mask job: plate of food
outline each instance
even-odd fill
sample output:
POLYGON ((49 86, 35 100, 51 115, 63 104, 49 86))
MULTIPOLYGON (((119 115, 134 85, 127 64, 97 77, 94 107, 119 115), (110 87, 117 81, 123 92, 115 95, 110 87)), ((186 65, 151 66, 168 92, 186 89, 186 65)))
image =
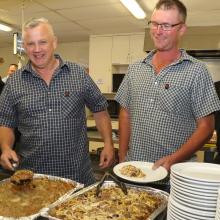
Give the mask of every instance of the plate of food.
POLYGON ((134 182, 143 183, 148 183, 158 181, 164 179, 167 175, 168 174, 167 170, 163 167, 162 166, 154 170, 152 169, 153 165, 153 163, 140 161, 127 161, 129 162, 125 162, 117 164, 113 169, 113 172, 119 177, 126 180, 134 182))

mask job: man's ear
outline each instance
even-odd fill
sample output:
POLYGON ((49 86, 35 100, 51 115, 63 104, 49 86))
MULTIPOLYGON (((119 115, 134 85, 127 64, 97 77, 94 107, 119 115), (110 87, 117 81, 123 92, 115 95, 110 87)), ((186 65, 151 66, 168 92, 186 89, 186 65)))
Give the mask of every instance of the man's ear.
POLYGON ((57 38, 58 37, 54 36, 53 44, 54 50, 57 48, 57 38))
POLYGON ((187 29, 187 28, 186 24, 181 24, 181 27, 179 31, 180 35, 181 36, 182 36, 186 33, 187 29))

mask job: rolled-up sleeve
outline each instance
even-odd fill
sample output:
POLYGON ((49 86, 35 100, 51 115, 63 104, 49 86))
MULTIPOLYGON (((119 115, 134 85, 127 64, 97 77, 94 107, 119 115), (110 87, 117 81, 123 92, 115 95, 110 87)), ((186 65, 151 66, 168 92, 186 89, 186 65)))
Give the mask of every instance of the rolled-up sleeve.
POLYGON ((87 74, 85 78, 85 99, 86 105, 93 113, 103 111, 107 109, 108 104, 106 99, 102 94, 98 87, 88 74, 87 74))
POLYGON ((131 96, 129 94, 130 89, 129 88, 129 74, 126 74, 116 94, 115 99, 121 106, 127 109, 129 109, 129 105, 131 96))
POLYGON ((220 102, 218 98, 217 94, 215 90, 213 81, 206 67, 203 67, 201 71, 198 73, 194 81, 192 89, 192 96, 191 94, 192 100, 192 108, 196 119, 204 117, 214 112, 219 110, 220 106, 220 102))

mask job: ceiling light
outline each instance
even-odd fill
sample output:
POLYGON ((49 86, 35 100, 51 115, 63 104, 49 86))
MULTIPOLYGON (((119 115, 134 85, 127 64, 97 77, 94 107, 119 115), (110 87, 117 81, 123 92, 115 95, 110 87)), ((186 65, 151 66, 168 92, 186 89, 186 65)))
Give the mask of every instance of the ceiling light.
POLYGON ((0 23, 0 30, 8 32, 12 31, 12 28, 4 24, 0 23))
POLYGON ((146 16, 145 12, 143 10, 140 6, 136 1, 137 0, 120 0, 123 5, 138 19, 144 19, 146 16))

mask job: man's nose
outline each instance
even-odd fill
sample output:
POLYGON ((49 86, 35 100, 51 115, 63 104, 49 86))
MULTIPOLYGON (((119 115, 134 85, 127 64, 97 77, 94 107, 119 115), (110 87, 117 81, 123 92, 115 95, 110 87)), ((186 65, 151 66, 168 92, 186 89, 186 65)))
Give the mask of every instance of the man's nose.
POLYGON ((39 44, 35 44, 34 47, 34 51, 40 51, 40 45, 39 44))
POLYGON ((163 30, 163 28, 161 24, 158 24, 156 30, 156 32, 161 33, 163 30))

